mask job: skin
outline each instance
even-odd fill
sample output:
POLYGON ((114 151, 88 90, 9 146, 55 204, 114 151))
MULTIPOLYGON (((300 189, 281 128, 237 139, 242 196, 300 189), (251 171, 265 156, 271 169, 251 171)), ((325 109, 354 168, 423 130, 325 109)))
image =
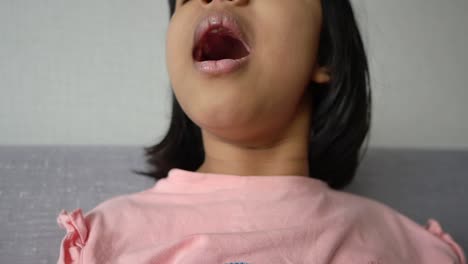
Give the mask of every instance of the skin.
POLYGON ((322 17, 320 0, 212 0, 190 0, 182 5, 182 0, 178 0, 175 13, 171 19, 166 36, 166 64, 174 93, 184 112, 201 128, 206 159, 196 172, 240 175, 244 176, 263 175, 286 175, 309 176, 308 151, 308 139, 310 131, 310 117, 313 113, 313 107, 310 103, 307 86, 311 83, 328 83, 330 79, 327 68, 317 65, 316 61, 322 17), (237 15, 252 50, 249 62, 236 72, 216 77, 205 75, 194 68, 192 59, 193 35, 198 19, 212 9, 227 9, 237 15))

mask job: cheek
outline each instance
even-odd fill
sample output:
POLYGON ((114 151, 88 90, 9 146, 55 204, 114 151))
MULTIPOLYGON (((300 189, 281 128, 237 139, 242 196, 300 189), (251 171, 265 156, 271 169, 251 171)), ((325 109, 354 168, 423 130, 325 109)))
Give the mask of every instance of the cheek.
POLYGON ((173 92, 184 111, 187 111, 185 102, 183 98, 191 98, 190 89, 188 89, 186 84, 184 84, 187 80, 186 76, 187 70, 186 59, 183 57, 188 55, 184 53, 186 47, 181 46, 181 43, 188 43, 183 41, 183 35, 180 30, 182 29, 180 27, 177 22, 178 21, 172 20, 167 30, 166 37, 166 65, 171 86, 173 92))
POLYGON ((166 44, 166 62, 171 88, 177 100, 185 113, 192 113, 191 105, 193 105, 192 100, 198 100, 194 99, 199 95, 195 94, 196 89, 192 89, 194 84, 189 81, 192 79, 190 76, 190 65, 187 65, 186 60, 183 56, 188 56, 183 53, 184 47, 181 47, 180 43, 182 43, 180 35, 182 35, 175 30, 172 31, 168 30, 166 44))
POLYGON ((182 58, 181 60, 182 52, 181 54, 182 49, 178 46, 180 42, 179 37, 180 39, 180 34, 177 33, 177 28, 175 24, 171 24, 168 29, 166 36, 166 63, 169 74, 172 80, 176 80, 175 75, 180 72, 180 69, 182 69, 182 58))
POLYGON ((261 37, 265 36, 260 48, 262 51, 256 69, 258 71, 255 75, 258 83, 257 87, 262 87, 263 91, 268 99, 264 99, 268 104, 265 112, 267 117, 275 116, 278 122, 287 122, 294 113, 293 110, 297 107, 305 95, 305 90, 310 82, 312 72, 315 61, 315 54, 317 47, 318 40, 315 36, 315 30, 312 25, 308 27, 303 26, 298 28, 297 24, 309 23, 297 18, 289 17, 291 14, 283 14, 282 19, 276 20, 269 19, 270 23, 265 23, 265 29, 261 37))
POLYGON ((257 76, 261 76, 264 81, 268 82, 266 86, 274 88, 281 96, 291 96, 295 97, 301 94, 309 81, 315 60, 315 55, 318 43, 317 35, 313 25, 299 27, 297 26, 308 22, 289 13, 283 15, 281 19, 272 20, 270 17, 268 23, 264 23, 264 31, 260 37, 265 40, 260 42, 261 47, 258 47, 261 51, 259 55, 258 67, 259 71, 257 76))
POLYGON ((187 70, 189 65, 188 64, 191 60, 192 35, 190 33, 187 26, 189 23, 183 21, 177 18, 177 14, 175 14, 170 23, 167 30, 166 35, 166 41, 165 45, 166 51, 166 64, 170 79, 173 84, 175 84, 174 82, 181 80, 180 76, 184 74, 187 70))

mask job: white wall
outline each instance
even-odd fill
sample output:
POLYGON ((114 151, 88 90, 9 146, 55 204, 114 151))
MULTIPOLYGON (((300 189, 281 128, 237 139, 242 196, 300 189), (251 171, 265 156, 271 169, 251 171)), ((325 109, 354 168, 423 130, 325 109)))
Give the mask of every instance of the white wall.
MULTIPOLYGON (((170 114, 170 90, 164 58, 164 39, 168 18, 168 11, 165 0, 124 1, 120 0, 81 1, 45 0, 0 0, 0 144, 90 144, 147 145, 156 142, 167 127, 170 114)), ((370 146, 434 148, 468 148, 468 107, 465 102, 468 98, 468 53, 465 49, 468 45, 468 0, 441 1, 437 0, 354 0, 356 12, 361 25, 370 58, 374 100, 373 124, 370 141, 370 146)))
POLYGON ((370 60, 372 77, 374 101, 374 112, 372 132, 370 144, 388 147, 446 148, 468 148, 468 142, 468 62, 468 15, 468 1, 462 0, 441 1, 437 0, 354 0, 356 11, 362 23, 370 60))

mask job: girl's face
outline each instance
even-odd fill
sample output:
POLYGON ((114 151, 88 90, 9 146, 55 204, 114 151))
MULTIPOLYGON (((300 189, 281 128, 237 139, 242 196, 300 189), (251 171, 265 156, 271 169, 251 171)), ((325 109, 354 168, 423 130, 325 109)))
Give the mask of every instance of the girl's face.
POLYGON ((320 83, 329 82, 329 77, 325 68, 316 66, 316 58, 322 21, 320 0, 177 0, 175 13, 172 17, 167 31, 166 48, 166 61, 170 79, 175 96, 186 114, 201 128, 224 138, 253 140, 255 136, 267 139, 266 134, 279 133, 293 120, 299 108, 309 110, 309 101, 305 93, 310 82, 320 83), (212 76, 201 73, 195 68, 192 53, 194 32, 201 17, 214 10, 228 11, 236 16, 252 50, 246 63, 240 69, 224 75, 212 76))

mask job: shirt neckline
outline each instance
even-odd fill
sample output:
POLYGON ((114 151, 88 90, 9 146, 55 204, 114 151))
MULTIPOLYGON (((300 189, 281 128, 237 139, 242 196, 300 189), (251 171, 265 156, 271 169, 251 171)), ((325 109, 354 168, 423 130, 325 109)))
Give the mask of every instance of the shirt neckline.
POLYGON ((229 174, 199 172, 176 168, 169 169, 168 176, 157 181, 152 190, 157 192, 182 193, 204 193, 232 189, 242 189, 260 192, 283 191, 295 190, 328 189, 327 183, 319 179, 296 175, 248 175, 250 176, 229 174))

